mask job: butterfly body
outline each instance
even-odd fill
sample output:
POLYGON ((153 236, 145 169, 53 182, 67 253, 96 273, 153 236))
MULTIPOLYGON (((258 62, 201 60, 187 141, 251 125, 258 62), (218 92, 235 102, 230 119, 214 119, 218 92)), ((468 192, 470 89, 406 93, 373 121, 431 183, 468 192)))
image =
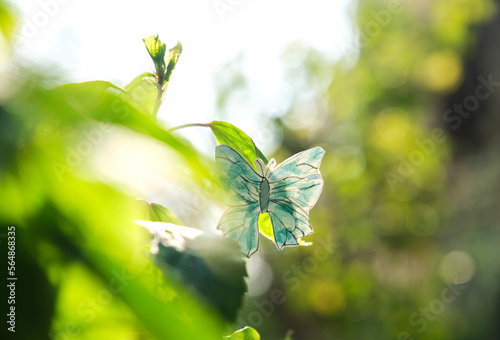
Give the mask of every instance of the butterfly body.
POLYGON ((265 213, 268 212, 269 202, 270 187, 269 182, 267 178, 263 177, 262 181, 260 185, 259 200, 260 209, 261 213, 265 213))
POLYGON ((309 211, 314 205, 319 197, 324 183, 318 169, 325 151, 320 146, 304 151, 293 156, 278 165, 272 158, 267 165, 258 157, 255 161, 257 171, 234 149, 226 145, 221 145, 216 148, 216 163, 227 186, 228 192, 227 203, 230 207, 226 210, 221 218, 217 227, 227 236, 238 242, 248 257, 258 249, 258 236, 259 230, 258 223, 259 215, 263 213, 269 214, 272 226, 275 243, 279 250, 286 246, 295 246, 299 244, 298 239, 314 233, 309 218, 309 211))

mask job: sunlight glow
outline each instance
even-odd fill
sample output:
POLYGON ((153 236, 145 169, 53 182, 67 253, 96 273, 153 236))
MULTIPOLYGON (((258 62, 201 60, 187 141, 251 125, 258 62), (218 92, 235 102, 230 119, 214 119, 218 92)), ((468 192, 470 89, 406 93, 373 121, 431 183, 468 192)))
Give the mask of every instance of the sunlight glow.
MULTIPOLYGON (((287 96, 287 85, 283 75, 281 56, 287 46, 297 42, 328 53, 332 60, 338 59, 342 52, 340 46, 353 39, 347 14, 348 0, 328 1, 316 0, 305 2, 296 0, 267 2, 262 0, 233 2, 232 10, 226 11, 221 18, 214 6, 217 1, 200 1, 196 2, 147 0, 139 2, 105 1, 90 0, 83 2, 64 0, 21 0, 15 2, 21 13, 22 21, 18 36, 21 46, 16 52, 30 63, 49 62, 53 67, 53 71, 63 78, 61 82, 106 79, 123 86, 130 82, 134 77, 153 68, 141 39, 157 32, 170 48, 178 41, 182 42, 184 50, 165 96, 165 102, 159 112, 159 119, 172 126, 192 122, 208 122, 216 117, 214 81, 221 67, 243 53, 244 57, 241 70, 250 80, 250 98, 255 98, 245 115, 236 111, 248 107, 247 103, 240 103, 228 119, 236 125, 243 123, 250 132, 257 130, 259 114, 265 113, 270 114, 274 107, 278 108, 277 115, 283 114, 282 96, 287 96), (197 100, 185 100, 191 96, 197 100)), ((214 149, 195 133, 195 145, 206 151, 214 149)), ((264 141, 263 150, 272 148, 272 141, 264 141)))

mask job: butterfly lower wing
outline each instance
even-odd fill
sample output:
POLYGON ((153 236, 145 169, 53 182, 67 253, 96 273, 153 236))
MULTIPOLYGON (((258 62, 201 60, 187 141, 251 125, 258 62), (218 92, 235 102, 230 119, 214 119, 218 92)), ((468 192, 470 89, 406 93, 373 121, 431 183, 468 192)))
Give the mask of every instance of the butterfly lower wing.
POLYGON ((291 202, 287 200, 281 200, 277 201, 271 200, 269 206, 268 211, 271 221, 275 243, 279 250, 282 250, 284 246, 295 246, 299 245, 298 238, 306 237, 314 232, 309 219, 308 213, 301 208, 297 207, 291 202))
POLYGON ((254 203, 244 206, 239 206, 231 207, 225 211, 218 224, 217 229, 221 230, 225 236, 229 237, 237 242, 240 246, 244 254, 248 257, 257 251, 259 243, 258 234, 258 222, 260 211, 259 203, 254 203))
POLYGON ((259 197, 260 185, 263 179, 244 158, 236 151, 232 148, 226 145, 220 145, 216 147, 216 164, 219 170, 219 174, 222 178, 222 183, 225 187, 226 191, 226 201, 231 207, 225 211, 218 224, 217 229, 221 230, 223 234, 235 240, 241 247, 244 254, 248 257, 258 249, 258 219, 260 214, 259 197))
POLYGON ((309 212, 317 201, 321 193, 323 186, 323 180, 319 171, 319 167, 325 151, 320 147, 316 147, 297 154, 289 158, 272 170, 269 176, 270 190, 270 202, 268 210, 271 220, 276 245, 280 250, 285 246, 294 246, 299 244, 298 239, 314 233, 309 218, 309 212))

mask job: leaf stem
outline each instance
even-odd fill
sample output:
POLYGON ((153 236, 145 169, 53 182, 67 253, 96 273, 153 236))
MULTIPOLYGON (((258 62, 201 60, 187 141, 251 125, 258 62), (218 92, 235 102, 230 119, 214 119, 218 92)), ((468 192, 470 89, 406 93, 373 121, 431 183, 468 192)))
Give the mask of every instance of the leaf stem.
POLYGON ((184 128, 191 127, 209 127, 210 125, 211 124, 195 123, 189 123, 191 124, 186 124, 174 127, 166 131, 171 132, 184 128))
POLYGON ((157 115, 159 108, 162 103, 163 95, 165 90, 163 84, 162 85, 163 80, 162 77, 159 77, 157 83, 155 84, 157 89, 157 94, 155 102, 155 105, 153 109, 152 115, 155 120, 157 119, 157 115))

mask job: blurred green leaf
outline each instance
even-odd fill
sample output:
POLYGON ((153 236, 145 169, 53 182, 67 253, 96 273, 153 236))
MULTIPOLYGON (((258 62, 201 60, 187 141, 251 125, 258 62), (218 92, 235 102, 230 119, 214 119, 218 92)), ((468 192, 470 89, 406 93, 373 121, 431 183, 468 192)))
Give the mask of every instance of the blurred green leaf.
POLYGON ((147 201, 143 199, 137 199, 138 203, 140 207, 140 210, 138 215, 137 220, 143 220, 155 222, 162 222, 171 223, 179 225, 183 225, 184 224, 175 214, 165 207, 159 204, 154 203, 147 201))
POLYGON ((254 163, 255 158, 261 158, 266 165, 269 161, 262 152, 258 148, 250 137, 237 127, 229 123, 221 121, 214 121, 208 124, 218 143, 230 146, 243 156, 255 169, 257 169, 254 163))
POLYGON ((11 40, 12 38, 13 33, 16 27, 16 20, 11 10, 6 2, 2 1, 0 1, 0 30, 7 39, 7 40, 11 40))
MULTIPOLYGON (((26 253, 39 260, 53 284, 69 276, 69 272, 58 276, 62 279, 54 281, 54 276, 57 260, 63 271, 66 265, 79 261, 87 268, 86 272, 98 279, 104 292, 112 297, 113 305, 122 299, 140 322, 152 334, 158 338, 193 339, 203 334, 203 338, 217 339, 217 334, 223 335, 220 326, 216 319, 201 308, 171 277, 160 282, 152 274, 155 269, 141 251, 147 239, 135 230, 129 219, 129 212, 133 211, 132 199, 121 194, 100 183, 89 183, 69 176, 62 182, 57 179, 51 168, 51 158, 46 156, 40 149, 33 149, 30 153, 29 161, 23 160, 17 165, 23 174, 23 182, 16 185, 27 201, 32 201, 33 191, 40 193, 34 205, 19 219, 9 221, 18 227, 23 236, 17 245, 19 253, 26 253), (174 303, 158 295, 158 286, 164 289, 175 287, 175 292, 182 304, 174 303), (61 253, 60 259, 48 257, 47 247, 41 248, 42 243, 61 253), (118 284, 118 288, 109 288, 110 283, 118 284), (196 327, 189 326, 196 320, 196 327), (36 243, 27 241, 36 239, 36 243)), ((89 295, 83 295, 70 304, 72 310, 86 301, 89 295)), ((55 328, 56 332, 64 332, 64 325, 74 321, 61 315, 63 328, 55 328)), ((18 267, 19 275, 31 275, 31 268, 18 267)), ((81 322, 81 327, 89 332, 95 325, 87 322, 81 322)), ((104 311, 95 316, 102 320, 104 311)), ((0 207, 0 217, 5 215, 0 207)))
POLYGON ((0 106, 0 172, 6 169, 11 162, 15 160, 15 152, 18 141, 16 140, 20 133, 21 127, 14 117, 7 112, 4 108, 0 106))
POLYGON ((293 340, 292 336, 293 334, 293 330, 288 330, 285 336, 284 340, 293 340))
POLYGON ((224 318, 230 321, 234 321, 243 301, 243 296, 247 289, 246 283, 244 279, 247 275, 245 261, 238 246, 234 241, 215 234, 210 234, 191 228, 168 223, 139 221, 136 222, 145 227, 155 236, 153 249, 157 248, 156 261, 167 276, 174 273, 207 300, 210 305, 214 306, 224 318))
POLYGON ((151 73, 147 72, 142 74, 137 77, 129 84, 125 88, 130 95, 132 102, 142 111, 152 114, 156 103, 157 92, 156 81, 156 77, 151 73))
MULTIPOLYGON (((87 170, 84 181, 69 171, 62 180, 54 169, 54 162, 64 162, 69 141, 90 121, 119 124, 145 136, 156 138, 181 154, 187 153, 201 161, 197 152, 186 143, 172 136, 146 117, 129 102, 127 91, 106 82, 93 82, 67 85, 54 90, 41 87, 34 77, 30 83, 0 107, 0 128, 3 154, 0 154, 0 199, 0 220, 4 226, 15 225, 20 234, 16 248, 21 257, 18 268, 19 275, 35 278, 41 285, 26 290, 16 302, 23 306, 33 306, 31 299, 40 300, 35 306, 48 316, 43 325, 38 322, 40 316, 35 313, 20 313, 19 320, 31 326, 18 331, 22 338, 31 339, 46 337, 50 329, 59 339, 64 334, 66 325, 77 322, 81 332, 75 339, 102 338, 94 335, 109 331, 115 324, 121 326, 115 332, 127 330, 138 333, 127 335, 132 338, 215 339, 221 339, 223 332, 221 320, 172 277, 162 277, 161 273, 144 254, 149 235, 130 220, 137 215, 137 200, 101 182, 95 173, 87 170), (85 307, 89 298, 96 296, 83 286, 86 282, 94 282, 95 290, 107 299, 105 303, 100 303, 91 315, 81 312, 81 306, 85 307), (70 294, 60 294, 75 285, 70 294), (79 268, 76 274, 67 268, 79 268)), ((80 164, 73 164, 70 168, 77 168, 80 164)))
POLYGON ((259 340, 261 339, 259 333, 253 328, 248 326, 235 332, 229 336, 225 337, 226 339, 235 340, 259 340))
POLYGON ((201 182, 203 178, 211 178, 211 173, 208 169, 206 160, 186 141, 171 134, 140 111, 131 102, 129 92, 111 83, 103 81, 93 81, 91 82, 75 83, 62 86, 46 95, 43 108, 39 113, 48 116, 57 114, 57 119, 63 118, 74 122, 90 120, 91 119, 107 123, 112 123, 121 125, 139 133, 145 134, 158 140, 178 152, 196 173, 195 180, 201 182), (56 105, 62 110, 57 112, 52 109, 56 105))

